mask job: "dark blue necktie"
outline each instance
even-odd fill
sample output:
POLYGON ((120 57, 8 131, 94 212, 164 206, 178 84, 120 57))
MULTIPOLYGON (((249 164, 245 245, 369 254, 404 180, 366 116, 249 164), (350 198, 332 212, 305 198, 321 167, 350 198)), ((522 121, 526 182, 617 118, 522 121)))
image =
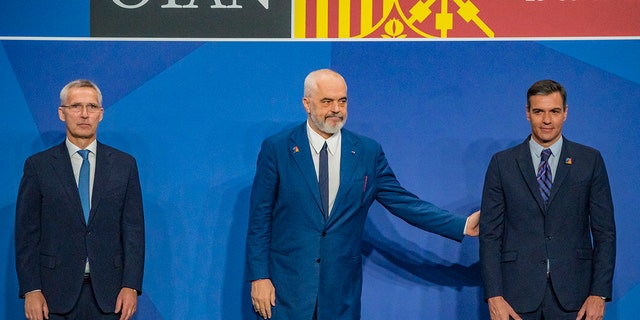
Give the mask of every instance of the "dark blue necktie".
POLYGON ((550 192, 552 185, 552 175, 550 166, 548 162, 549 158, 552 153, 550 149, 544 149, 541 154, 541 159, 540 163, 538 167, 538 172, 536 177, 540 188, 540 193, 546 205, 549 199, 550 192))
POLYGON ((83 159, 83 161, 80 170, 78 185, 78 189, 83 210, 86 223, 88 221, 90 209, 90 165, 88 157, 90 150, 79 150, 78 153, 83 159))
POLYGON ((325 142, 319 154, 319 176, 318 183, 320 191, 324 215, 326 220, 328 219, 329 213, 329 188, 328 165, 328 159, 327 146, 326 142, 325 142))

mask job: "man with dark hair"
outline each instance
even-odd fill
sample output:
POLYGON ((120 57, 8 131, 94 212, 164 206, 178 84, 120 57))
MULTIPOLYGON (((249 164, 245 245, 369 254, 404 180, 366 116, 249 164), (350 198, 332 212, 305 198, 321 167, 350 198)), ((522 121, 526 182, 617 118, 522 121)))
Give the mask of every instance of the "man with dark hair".
POLYGON ((533 84, 527 92, 526 116, 531 126, 531 134, 523 143, 494 155, 487 170, 482 198, 480 226, 480 255, 482 276, 491 319, 602 319, 606 301, 611 299, 616 249, 616 236, 611 192, 603 158, 597 150, 568 140, 561 133, 568 111, 566 92, 562 85, 552 80, 542 80, 533 84))

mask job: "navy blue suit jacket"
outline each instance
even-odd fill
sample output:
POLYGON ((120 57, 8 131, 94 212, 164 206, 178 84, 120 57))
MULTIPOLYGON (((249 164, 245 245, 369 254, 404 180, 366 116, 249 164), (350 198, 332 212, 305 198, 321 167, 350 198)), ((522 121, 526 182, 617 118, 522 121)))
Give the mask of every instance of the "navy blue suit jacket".
POLYGON ((360 319, 360 303, 362 276, 361 239, 368 210, 375 199, 392 213, 413 225, 458 241, 462 239, 466 217, 455 216, 427 202, 421 200, 400 186, 388 163, 380 145, 373 140, 342 129, 340 184, 330 217, 326 222, 323 213, 317 179, 309 145, 306 123, 268 138, 263 143, 258 157, 257 168, 251 195, 249 227, 247 239, 247 280, 270 278, 276 288, 276 306, 273 310, 273 320, 292 319, 311 319, 317 302, 317 315, 319 320, 360 319))
POLYGON ((88 225, 85 221, 69 155, 65 142, 30 157, 26 160, 17 200, 15 234, 16 258, 20 297, 33 290, 41 288, 51 313, 65 313, 70 311, 78 299, 83 281, 86 257, 90 260, 92 285, 98 303, 103 312, 114 312, 117 295, 123 286, 141 291, 144 260, 144 224, 141 192, 136 161, 129 155, 100 143, 97 144, 94 183, 91 210, 88 225))
POLYGON ((564 139, 562 149, 550 194, 549 204, 545 206, 540 194, 529 146, 529 138, 519 145, 494 155, 487 170, 482 199, 480 223, 480 249, 481 269, 485 291, 485 299, 496 296, 503 296, 516 312, 531 312, 538 308, 542 302, 547 282, 547 264, 552 285, 560 303, 566 310, 579 310, 589 295, 611 297, 616 248, 613 208, 609 182, 603 159, 597 150, 564 139))

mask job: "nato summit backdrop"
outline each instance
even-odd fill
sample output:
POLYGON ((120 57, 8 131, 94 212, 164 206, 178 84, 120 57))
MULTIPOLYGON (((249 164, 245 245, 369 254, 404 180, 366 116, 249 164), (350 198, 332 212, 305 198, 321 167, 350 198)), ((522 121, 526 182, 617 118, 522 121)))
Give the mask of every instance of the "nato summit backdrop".
MULTIPOLYGON (((638 186, 640 177, 640 38, 640 2, 635 0, 306 0, 284 1, 261 0, 73 0, 65 1, 4 1, 0 3, 0 145, 3 154, 0 169, 0 278, 0 319, 23 319, 23 302, 18 297, 13 234, 17 191, 25 157, 63 141, 64 125, 57 118, 59 88, 72 79, 89 78, 99 85, 104 95, 104 119, 97 134, 100 140, 136 156, 140 170, 146 219, 147 249, 143 290, 136 319, 254 319, 244 267, 249 194, 261 140, 270 135, 303 122, 306 116, 301 103, 303 79, 309 71, 328 67, 343 74, 349 86, 349 129, 380 141, 401 184, 421 197, 453 212, 470 213, 479 208, 485 170, 493 153, 519 143, 531 132, 525 116, 526 89, 536 80, 550 78, 566 85, 570 109, 564 131, 567 138, 598 148, 606 161, 612 188, 618 235, 613 301, 607 304, 606 319, 631 319, 640 300, 638 186)), ((373 206, 364 229, 362 319, 488 319, 479 275, 477 238, 466 238, 461 245, 413 228, 389 214, 380 206, 373 206)))

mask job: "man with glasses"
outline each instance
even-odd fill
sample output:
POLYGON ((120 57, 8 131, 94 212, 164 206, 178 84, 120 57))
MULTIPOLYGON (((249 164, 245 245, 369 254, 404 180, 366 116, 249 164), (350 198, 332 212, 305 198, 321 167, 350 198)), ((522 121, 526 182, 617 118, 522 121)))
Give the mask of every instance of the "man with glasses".
POLYGON ((17 198, 15 231, 16 265, 19 283, 19 296, 25 299, 25 317, 30 320, 51 319, 130 319, 136 310, 138 296, 141 292, 144 258, 144 225, 141 190, 136 162, 132 156, 98 142, 95 137, 98 125, 103 118, 102 97, 99 88, 89 80, 76 80, 67 84, 60 92, 59 118, 66 124, 66 140, 58 145, 30 157, 26 160, 17 198))

